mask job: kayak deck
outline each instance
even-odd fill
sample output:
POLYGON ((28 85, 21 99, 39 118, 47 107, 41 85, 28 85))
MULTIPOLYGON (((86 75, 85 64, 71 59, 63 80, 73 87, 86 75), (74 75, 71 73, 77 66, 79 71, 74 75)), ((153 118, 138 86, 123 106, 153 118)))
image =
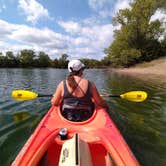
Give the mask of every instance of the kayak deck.
POLYGON ((52 107, 47 114, 40 123, 36 130, 31 136, 20 152, 15 160, 12 164, 12 166, 23 166, 21 165, 29 166, 44 165, 55 166, 60 165, 61 152, 63 155, 63 147, 65 143, 73 139, 78 132, 79 140, 85 143, 86 149, 83 145, 83 149, 80 155, 82 161, 86 160, 88 155, 90 159, 89 165, 100 166, 104 166, 106 165, 111 166, 115 165, 120 166, 139 166, 139 164, 123 138, 113 122, 109 116, 103 108, 97 108, 94 113, 92 117, 88 120, 83 122, 72 122, 65 119, 61 116, 60 109, 59 107, 52 107), (67 134, 67 139, 63 140, 59 139, 59 132, 62 128, 66 128, 68 133, 67 134), (87 155, 82 155, 83 153, 87 155))
POLYGON ((53 144, 49 147, 46 154, 44 155, 42 160, 41 160, 39 165, 43 165, 47 163, 47 165, 52 166, 58 165, 61 166, 68 166, 73 165, 71 166, 77 165, 94 166, 92 165, 99 166, 105 166, 103 165, 111 166, 115 166, 115 164, 112 159, 108 152, 106 150, 103 145, 99 144, 89 144, 78 138, 76 142, 76 134, 73 138, 65 142, 61 148, 61 145, 53 144))

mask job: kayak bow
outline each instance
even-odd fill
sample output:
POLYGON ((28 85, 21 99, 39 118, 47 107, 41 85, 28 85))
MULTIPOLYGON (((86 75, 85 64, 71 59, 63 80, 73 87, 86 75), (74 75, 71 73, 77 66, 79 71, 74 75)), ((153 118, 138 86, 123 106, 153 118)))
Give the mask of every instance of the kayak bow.
POLYGON ((114 166, 112 165, 121 166, 139 166, 139 164, 135 157, 114 123, 110 118, 106 111, 102 108, 96 108, 91 118, 83 122, 73 122, 66 119, 62 116, 60 111, 60 107, 52 106, 48 112, 42 120, 34 132, 24 146, 14 161, 13 160, 12 166, 35 166, 45 164, 49 166, 62 166, 79 165, 92 166, 90 165, 99 166, 114 166))

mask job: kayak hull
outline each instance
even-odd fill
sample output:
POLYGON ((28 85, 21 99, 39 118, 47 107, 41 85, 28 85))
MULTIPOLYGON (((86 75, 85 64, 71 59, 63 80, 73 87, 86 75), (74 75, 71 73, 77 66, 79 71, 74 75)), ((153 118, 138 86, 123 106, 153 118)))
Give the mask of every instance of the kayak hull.
POLYGON ((139 164, 132 152, 123 138, 121 134, 107 113, 104 108, 97 108, 94 112, 92 117, 86 121, 82 122, 72 122, 68 120, 61 116, 60 107, 51 107, 34 132, 24 146, 14 161, 13 160, 12 166, 32 166, 41 165, 38 163, 43 163, 47 162, 47 165, 51 166, 55 166, 60 164, 60 154, 64 143, 68 140, 72 139, 77 132, 80 139, 84 141, 88 145, 90 153, 91 159, 91 165, 100 166, 108 165, 127 166, 139 166, 139 164), (66 128, 68 133, 66 140, 61 140, 59 136, 59 132, 62 128, 66 128))

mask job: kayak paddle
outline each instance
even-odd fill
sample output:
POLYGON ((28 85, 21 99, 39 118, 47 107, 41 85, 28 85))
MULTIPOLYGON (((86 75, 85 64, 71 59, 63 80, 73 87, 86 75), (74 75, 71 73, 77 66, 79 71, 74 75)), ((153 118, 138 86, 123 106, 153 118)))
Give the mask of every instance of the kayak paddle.
MULTIPOLYGON (((123 94, 119 95, 114 95, 104 94, 100 96, 105 97, 117 97, 131 101, 136 102, 141 102, 147 99, 147 95, 148 96, 146 92, 144 91, 130 91, 132 92, 127 92, 123 94)), ((48 95, 38 94, 37 93, 25 90, 16 90, 12 91, 12 96, 15 100, 19 101, 30 100, 40 97, 50 97, 54 96, 52 94, 48 95)))
POLYGON ((142 102, 147 99, 148 95, 145 91, 129 91, 131 92, 126 92, 126 93, 119 95, 115 95, 103 94, 100 96, 105 97, 117 97, 128 100, 128 101, 137 102, 142 102))
POLYGON ((38 97, 52 97, 52 95, 47 95, 37 94, 37 93, 25 90, 14 90, 13 92, 12 90, 12 95, 11 95, 15 100, 19 101, 30 100, 34 99, 38 97))

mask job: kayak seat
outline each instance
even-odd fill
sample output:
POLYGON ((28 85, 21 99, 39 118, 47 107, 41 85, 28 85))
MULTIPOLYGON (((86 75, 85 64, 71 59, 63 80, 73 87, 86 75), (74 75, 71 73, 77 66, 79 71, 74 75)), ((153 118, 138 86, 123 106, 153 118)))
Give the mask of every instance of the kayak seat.
POLYGON ((79 122, 85 121, 89 119, 93 114, 94 111, 90 111, 85 109, 70 109, 66 108, 62 111, 61 112, 62 116, 68 120, 70 121, 79 122))

